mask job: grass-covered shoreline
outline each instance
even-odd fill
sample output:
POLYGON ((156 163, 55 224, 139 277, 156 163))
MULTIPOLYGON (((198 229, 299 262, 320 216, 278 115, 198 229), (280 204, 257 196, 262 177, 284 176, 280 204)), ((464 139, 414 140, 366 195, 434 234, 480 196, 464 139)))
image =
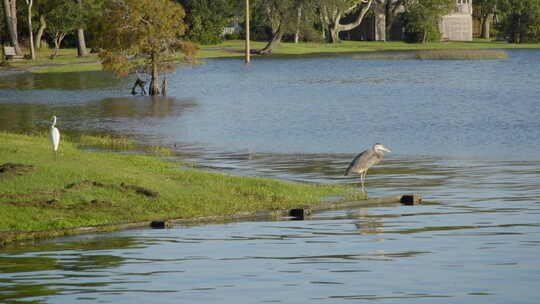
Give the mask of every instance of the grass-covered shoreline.
MULTIPOLYGON (((300 56, 315 56, 335 54, 365 54, 389 51, 443 51, 448 54, 455 50, 468 50, 471 55, 474 50, 499 49, 532 48, 536 49, 540 48, 540 43, 528 44, 512 44, 505 42, 476 39, 471 42, 437 42, 422 44, 414 44, 394 41, 386 42, 346 41, 334 44, 305 42, 296 44, 284 42, 274 49, 273 54, 265 58, 294 58, 300 56)), ((97 54, 91 54, 87 57, 77 58, 77 49, 61 49, 58 57, 53 60, 49 59, 50 50, 39 50, 37 60, 10 61, 8 67, 0 67, 0 76, 3 71, 16 71, 38 73, 52 73, 98 71, 102 70, 97 54)), ((240 58, 244 56, 244 41, 238 40, 230 40, 216 45, 203 45, 196 58, 202 60, 212 58, 240 58)), ((267 42, 253 41, 251 45, 252 49, 262 49, 267 42)), ((179 54, 179 59, 183 58, 183 54, 179 54)), ((474 53, 472 59, 483 59, 475 58, 474 53)))
POLYGON ((451 50, 443 49, 438 50, 434 49, 432 50, 400 51, 391 51, 360 54, 356 54, 351 57, 355 59, 370 60, 504 60, 508 58, 507 52, 503 50, 485 49, 455 49, 451 50))
MULTIPOLYGON (((529 48, 536 49, 540 48, 540 43, 522 44, 514 44, 498 41, 491 41, 479 39, 469 42, 434 42, 422 44, 418 43, 408 43, 397 41, 380 42, 374 41, 344 41, 332 44, 326 43, 313 43, 309 42, 297 43, 282 43, 273 50, 272 56, 293 56, 315 54, 346 54, 382 52, 391 51, 410 51, 433 50, 471 50, 494 49, 510 49, 529 48)), ((244 41, 233 40, 214 45, 207 45, 202 47, 199 53, 199 58, 228 57, 243 57, 244 41)), ((252 49, 262 49, 266 44, 265 42, 252 42, 252 49)))
POLYGON ((80 149, 78 140, 62 140, 58 161, 52 152, 47 135, 25 135, 0 132, 0 213, 0 245, 16 239, 59 235, 58 229, 70 229, 79 227, 115 224, 167 219, 187 219, 208 216, 229 215, 287 208, 324 203, 324 197, 337 195, 349 199, 363 198, 360 194, 345 186, 295 184, 282 181, 261 178, 232 176, 183 168, 179 162, 164 160, 154 156, 128 153, 92 152, 80 149), (11 168, 7 164, 19 164, 25 167, 11 168))

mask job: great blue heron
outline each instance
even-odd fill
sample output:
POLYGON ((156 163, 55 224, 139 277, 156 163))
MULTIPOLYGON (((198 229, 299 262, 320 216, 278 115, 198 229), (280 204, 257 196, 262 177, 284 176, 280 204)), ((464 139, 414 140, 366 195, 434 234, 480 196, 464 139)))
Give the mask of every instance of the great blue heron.
POLYGON ((364 183, 365 177, 369 168, 381 162, 384 158, 384 152, 391 152, 391 150, 387 148, 383 145, 379 143, 375 143, 372 148, 364 151, 357 155, 350 164, 346 171, 344 175, 348 175, 350 173, 355 173, 360 174, 360 179, 362 187, 362 192, 364 192, 364 183))
POLYGON ((53 120, 52 124, 50 128, 50 138, 53 149, 53 150, 55 153, 55 158, 57 157, 57 153, 59 145, 60 139, 60 133, 56 126, 57 117, 55 116, 53 116, 53 120))

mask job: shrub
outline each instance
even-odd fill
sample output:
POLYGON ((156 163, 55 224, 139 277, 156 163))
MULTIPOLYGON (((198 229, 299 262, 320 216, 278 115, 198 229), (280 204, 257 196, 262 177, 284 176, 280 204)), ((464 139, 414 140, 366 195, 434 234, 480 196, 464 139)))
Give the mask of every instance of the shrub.
POLYGON ((420 21, 421 17, 407 12, 402 14, 402 18, 405 29, 404 36, 404 41, 408 43, 412 43, 433 42, 440 41, 442 36, 439 29, 438 22, 431 23, 424 21, 425 20, 420 21))

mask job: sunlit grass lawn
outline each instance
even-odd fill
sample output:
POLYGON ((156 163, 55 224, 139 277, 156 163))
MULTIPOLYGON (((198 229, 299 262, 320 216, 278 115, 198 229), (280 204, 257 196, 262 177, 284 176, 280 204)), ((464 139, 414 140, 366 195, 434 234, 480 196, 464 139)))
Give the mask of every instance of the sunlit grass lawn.
MULTIPOLYGON (((96 53, 92 53, 85 57, 77 57, 77 48, 63 48, 59 50, 59 55, 53 59, 50 59, 50 56, 53 50, 45 48, 37 51, 37 60, 30 60, 28 59, 15 61, 11 61, 10 65, 15 67, 19 66, 36 65, 66 64, 67 63, 95 62, 98 61, 98 57, 96 53)), ((24 52, 29 54, 29 50, 24 52)))
MULTIPOLYGON (((321 43, 282 43, 272 51, 274 55, 296 55, 326 53, 358 53, 380 51, 398 51, 421 50, 482 49, 533 48, 540 48, 540 43, 532 44, 512 44, 503 42, 476 39, 471 42, 438 42, 422 44, 414 44, 396 41, 384 42, 366 41, 344 41, 335 44, 321 43)), ((200 56, 203 58, 214 57, 243 56, 244 41, 237 40, 233 41, 226 41, 220 44, 214 45, 203 46, 200 56), (222 50, 227 49, 227 51, 222 50)), ((263 42, 252 42, 251 49, 261 49, 267 44, 263 42)))
MULTIPOLYGON (((334 195, 357 199, 364 197, 347 186, 327 185, 295 184, 276 180, 250 177, 238 177, 186 168, 179 162, 164 160, 153 156, 128 153, 94 152, 81 150, 78 146, 112 148, 119 149, 132 147, 135 143, 125 138, 116 139, 108 137, 99 138, 85 135, 79 138, 63 138, 59 155, 56 161, 46 134, 40 135, 23 135, 0 132, 0 164, 13 163, 34 166, 33 170, 19 174, 0 173, 0 245, 3 231, 31 231, 96 225, 146 221, 161 219, 198 217, 270 210, 320 204, 326 196, 334 195), (153 192, 155 196, 144 194, 141 189, 153 192)), ((153 155, 163 155, 166 151, 158 148, 148 150, 153 155)))

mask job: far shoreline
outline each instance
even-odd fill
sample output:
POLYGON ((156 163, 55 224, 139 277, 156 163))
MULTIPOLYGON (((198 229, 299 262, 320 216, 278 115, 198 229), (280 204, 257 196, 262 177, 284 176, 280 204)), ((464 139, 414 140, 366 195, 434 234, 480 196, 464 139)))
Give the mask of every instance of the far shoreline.
MULTIPOLYGON (((381 42, 345 41, 336 44, 320 43, 281 43, 271 55, 254 55, 254 58, 282 59, 295 58, 306 56, 314 57, 323 56, 344 55, 348 54, 364 57, 382 52, 440 51, 450 53, 454 50, 467 51, 474 53, 481 50, 534 49, 540 49, 540 43, 532 44, 512 44, 504 42, 477 39, 471 42, 441 42, 421 44, 413 44, 402 42, 381 42)), ((34 73, 55 73, 103 71, 97 54, 93 53, 87 57, 77 57, 77 49, 62 49, 59 56, 55 60, 48 59, 49 50, 41 50, 38 54, 38 60, 33 61, 27 59, 15 61, 8 61, 8 66, 0 67, 0 77, 8 77, 34 73)), ((201 61, 213 58, 243 58, 243 40, 230 40, 216 45, 203 45, 195 59, 201 61)), ((251 45, 253 49, 263 48, 266 43, 253 41, 251 45)), ((182 54, 178 56, 179 63, 186 62, 182 54)), ((464 58, 467 59, 501 59, 500 56, 496 58, 464 58)), ((374 59, 392 59, 383 57, 374 59)))

